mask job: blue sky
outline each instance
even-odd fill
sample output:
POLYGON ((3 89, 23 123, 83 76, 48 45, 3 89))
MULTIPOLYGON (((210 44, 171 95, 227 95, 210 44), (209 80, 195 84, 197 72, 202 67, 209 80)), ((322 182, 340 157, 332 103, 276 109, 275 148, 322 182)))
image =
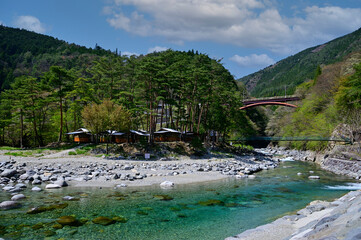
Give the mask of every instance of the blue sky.
POLYGON ((0 24, 7 26, 22 28, 52 36, 65 41, 93 48, 97 44, 102 47, 114 51, 116 48, 124 54, 146 54, 153 51, 160 51, 170 48, 176 50, 186 51, 193 49, 206 54, 213 58, 222 59, 222 63, 237 78, 250 74, 309 47, 315 46, 352 32, 361 27, 361 0, 60 0, 0 0, 0 24))

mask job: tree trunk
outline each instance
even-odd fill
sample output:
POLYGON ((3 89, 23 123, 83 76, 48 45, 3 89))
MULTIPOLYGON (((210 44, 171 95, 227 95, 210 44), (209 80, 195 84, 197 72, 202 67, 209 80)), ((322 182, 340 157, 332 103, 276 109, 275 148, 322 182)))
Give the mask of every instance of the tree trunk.
POLYGON ((20 148, 23 148, 23 133, 24 129, 23 118, 23 111, 21 108, 20 113, 20 119, 21 131, 20 136, 21 134, 20 139, 20 148))
POLYGON ((199 118, 198 119, 197 130, 197 134, 199 134, 199 131, 201 120, 204 107, 204 105, 202 105, 200 111, 199 118))
POLYGON ((62 97, 60 97, 60 101, 59 104, 60 102, 59 108, 60 106, 60 128, 59 133, 58 142, 61 142, 62 141, 63 125, 63 110, 62 101, 62 97))
POLYGON ((162 105, 161 116, 160 128, 164 127, 163 126, 163 121, 164 107, 164 101, 162 101, 162 105))

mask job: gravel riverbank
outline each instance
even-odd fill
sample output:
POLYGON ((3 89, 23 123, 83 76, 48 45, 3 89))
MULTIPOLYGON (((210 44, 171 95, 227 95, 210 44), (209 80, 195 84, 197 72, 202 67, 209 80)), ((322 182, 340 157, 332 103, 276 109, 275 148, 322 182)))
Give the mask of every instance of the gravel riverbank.
MULTIPOLYGON (((277 167, 277 161, 268 156, 255 153, 256 154, 245 156, 210 156, 199 159, 184 157, 164 161, 160 160, 154 161, 146 160, 117 160, 110 158, 102 158, 91 156, 66 156, 59 154, 51 158, 47 156, 39 158, 29 157, 19 157, 0 155, 0 183, 2 187, 15 187, 17 183, 22 183, 46 187, 50 184, 62 186, 79 187, 86 186, 107 187, 143 186, 159 184, 165 181, 170 181, 176 184, 184 184, 216 180, 228 177, 236 177, 240 178, 253 177, 252 173, 277 167)), ((19 189, 12 189, 11 191, 18 191, 19 189)))

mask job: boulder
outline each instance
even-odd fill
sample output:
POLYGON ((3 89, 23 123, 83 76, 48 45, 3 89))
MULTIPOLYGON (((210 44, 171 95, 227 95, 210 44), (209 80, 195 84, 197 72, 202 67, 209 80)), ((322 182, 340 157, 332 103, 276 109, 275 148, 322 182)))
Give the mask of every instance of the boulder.
POLYGON ((39 192, 43 190, 39 187, 34 187, 30 190, 37 192, 39 192))
POLYGON ((3 201, 5 202, 1 202, 0 205, 0 209, 7 210, 21 207, 21 206, 18 202, 12 201, 3 201))
POLYGON ((12 169, 5 169, 0 175, 2 177, 7 177, 9 178, 13 176, 18 173, 16 170, 12 169))
POLYGON ((59 185, 60 187, 64 187, 69 185, 67 183, 64 179, 60 179, 54 182, 55 185, 59 185))
POLYGON ((13 201, 15 201, 20 200, 25 198, 25 195, 23 194, 18 194, 14 195, 11 199, 13 201))
POLYGON ((105 226, 112 224, 116 222, 116 220, 106 217, 102 216, 100 216, 92 220, 93 223, 105 226))
POLYGON ((165 181, 161 183, 160 186, 162 188, 170 188, 174 187, 174 183, 169 181, 165 181))
POLYGON ((73 216, 61 216, 63 217, 59 217, 56 221, 63 226, 79 226, 82 224, 73 216))
POLYGON ((6 186, 2 189, 5 191, 9 191, 14 189, 16 187, 10 186, 6 186))
POLYGON ((61 186, 57 184, 47 184, 45 188, 48 189, 54 189, 61 188, 61 186))

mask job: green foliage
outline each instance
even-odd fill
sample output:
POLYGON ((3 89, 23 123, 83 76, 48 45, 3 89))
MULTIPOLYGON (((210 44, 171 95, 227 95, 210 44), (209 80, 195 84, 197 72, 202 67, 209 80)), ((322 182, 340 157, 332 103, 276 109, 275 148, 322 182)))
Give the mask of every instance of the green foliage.
POLYGON ((341 83, 338 91, 335 97, 337 105, 340 108, 353 109, 361 108, 361 63, 360 63, 354 66, 355 73, 350 76, 341 80, 341 83))
MULTIPOLYGON (((267 131, 275 135, 287 137, 288 136, 303 136, 308 137, 313 136, 326 137, 330 137, 337 125, 341 123, 347 123, 350 127, 355 126, 351 132, 360 127, 361 116, 355 109, 359 108, 359 104, 361 97, 360 91, 361 87, 361 79, 360 77, 361 67, 360 63, 354 66, 355 72, 347 77, 343 77, 341 69, 347 69, 348 59, 343 62, 323 67, 322 74, 319 68, 316 72, 321 73, 316 75, 314 80, 301 84, 297 90, 298 93, 302 93, 305 97, 299 107, 291 115, 287 114, 282 114, 279 110, 275 113, 280 117, 273 117, 271 121, 268 125, 267 131), (283 126, 278 127, 274 125, 283 126)), ((282 145, 299 149, 308 149, 318 151, 325 149, 328 143, 326 142, 313 141, 303 142, 281 142, 282 145)))

